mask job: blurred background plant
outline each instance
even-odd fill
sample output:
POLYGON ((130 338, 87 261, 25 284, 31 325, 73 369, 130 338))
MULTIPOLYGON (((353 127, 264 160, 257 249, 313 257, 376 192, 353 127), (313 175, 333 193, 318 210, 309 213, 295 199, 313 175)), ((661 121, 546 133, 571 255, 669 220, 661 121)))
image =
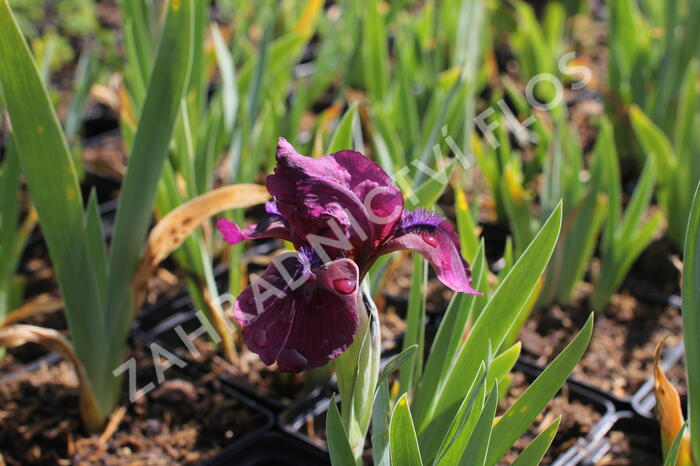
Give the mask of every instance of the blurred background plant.
POLYGON ((61 0, 49 2, 39 2, 31 0, 11 0, 10 5, 25 36, 29 39, 40 69, 48 69, 52 71, 57 71, 73 60, 78 53, 74 42, 98 36, 100 26, 95 15, 95 0, 61 0))
POLYGON ((666 2, 624 0, 609 3, 610 30, 610 52, 608 62, 609 72, 606 105, 615 125, 619 151, 623 157, 636 154, 635 145, 627 143, 631 138, 630 124, 639 139, 642 153, 657 158, 659 175, 657 179, 659 201, 666 213, 669 225, 668 234, 678 249, 682 247, 695 184, 700 175, 700 163, 695 155, 700 147, 697 95, 698 67, 698 43, 700 36, 697 25, 700 20, 700 5, 693 1, 681 0, 666 2))

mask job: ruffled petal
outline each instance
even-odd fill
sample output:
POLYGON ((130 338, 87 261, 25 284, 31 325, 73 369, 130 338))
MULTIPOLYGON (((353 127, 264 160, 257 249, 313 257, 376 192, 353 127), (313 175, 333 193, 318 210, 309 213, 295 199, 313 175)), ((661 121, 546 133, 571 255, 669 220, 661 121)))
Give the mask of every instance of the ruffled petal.
POLYGON ((388 238, 399 220, 403 207, 403 199, 401 193, 381 167, 358 152, 343 151, 319 158, 311 158, 298 154, 286 140, 280 139, 277 151, 277 164, 274 174, 267 178, 268 189, 275 199, 278 209, 289 222, 291 234, 295 245, 310 244, 309 234, 330 239, 333 244, 323 243, 330 258, 338 257, 338 251, 345 251, 349 257, 362 256, 369 248, 375 248, 388 238))
POLYGON ((446 220, 442 219, 436 214, 420 209, 412 212, 406 211, 392 238, 387 241, 379 250, 379 255, 399 250, 406 249, 418 252, 426 258, 435 270, 438 278, 447 286, 455 291, 476 295, 484 295, 471 287, 471 271, 467 262, 462 258, 460 245, 454 227, 446 220))
POLYGON ((258 354, 267 365, 277 362, 280 372, 300 372, 322 366, 343 352, 352 342, 359 328, 359 317, 357 309, 358 285, 358 268, 350 259, 340 259, 312 269, 308 261, 290 257, 279 262, 281 270, 273 263, 243 291, 237 300, 234 309, 234 316, 242 327, 243 339, 248 348, 258 354))

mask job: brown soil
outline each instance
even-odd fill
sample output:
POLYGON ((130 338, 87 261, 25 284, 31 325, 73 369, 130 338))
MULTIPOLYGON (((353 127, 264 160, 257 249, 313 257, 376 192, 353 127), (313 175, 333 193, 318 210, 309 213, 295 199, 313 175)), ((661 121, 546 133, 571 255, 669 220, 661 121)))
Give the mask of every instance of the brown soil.
MULTIPOLYGON (((102 464, 107 465, 126 464, 196 464, 213 456, 234 439, 263 426, 267 419, 264 414, 221 392, 220 382, 214 377, 207 376, 197 380, 191 380, 172 369, 166 372, 166 381, 144 397, 130 405, 125 392, 120 405, 126 408, 116 431, 106 439, 100 439, 100 433, 85 436, 81 430, 78 415, 77 382, 72 368, 65 361, 51 367, 42 367, 34 373, 25 373, 14 381, 0 387, 0 441, 7 465, 50 464, 102 464)), ((150 356, 145 356, 143 345, 137 343, 136 350, 139 365, 137 383, 140 388, 153 378, 153 365, 150 356)))
MULTIPOLYGON (((639 301, 627 294, 615 296, 607 314, 596 316, 594 332, 588 349, 581 362, 572 373, 574 377, 620 397, 629 397, 652 375, 653 351, 663 339, 668 337, 666 344, 669 349, 682 341, 680 312, 672 307, 664 308, 639 301)), ((562 308, 555 306, 532 316, 521 332, 520 338, 523 344, 523 353, 542 366, 555 358, 582 326, 590 311, 584 307, 562 308)), ((677 365, 667 374, 681 394, 685 393, 684 370, 682 365, 677 365)))
MULTIPOLYGON (((600 418, 601 414, 591 405, 585 404, 578 400, 572 399, 566 387, 559 393, 537 417, 532 425, 516 442, 509 452, 502 459, 498 464, 505 466, 513 463, 517 457, 537 435, 555 420, 557 416, 562 416, 560 426, 551 446, 545 455, 540 464, 550 464, 576 442, 579 438, 587 435, 590 430, 600 418)), ((527 378, 521 373, 515 372, 506 398, 501 401, 498 414, 502 415, 505 411, 528 387, 527 378)))

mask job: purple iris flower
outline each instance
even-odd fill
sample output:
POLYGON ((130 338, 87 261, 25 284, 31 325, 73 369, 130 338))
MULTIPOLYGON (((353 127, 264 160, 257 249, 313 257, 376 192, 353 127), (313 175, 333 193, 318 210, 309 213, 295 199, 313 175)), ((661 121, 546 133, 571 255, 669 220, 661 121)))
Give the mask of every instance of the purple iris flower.
POLYGON ((360 318, 357 304, 359 283, 378 257, 397 250, 408 249, 422 254, 430 263, 443 283, 455 291, 479 295, 471 286, 470 268, 461 255, 458 238, 452 225, 435 213, 424 209, 406 210, 402 194, 382 168, 359 152, 346 150, 318 158, 300 156, 285 139, 280 138, 276 152, 277 166, 267 180, 267 187, 274 199, 266 204, 266 216, 258 223, 242 230, 233 222, 221 218, 216 225, 230 245, 246 239, 279 238, 292 242, 298 252, 279 255, 260 277, 255 277, 237 299, 233 315, 241 326, 244 343, 268 365, 277 362, 280 372, 298 372, 322 366, 343 352, 352 342, 360 326, 360 318))

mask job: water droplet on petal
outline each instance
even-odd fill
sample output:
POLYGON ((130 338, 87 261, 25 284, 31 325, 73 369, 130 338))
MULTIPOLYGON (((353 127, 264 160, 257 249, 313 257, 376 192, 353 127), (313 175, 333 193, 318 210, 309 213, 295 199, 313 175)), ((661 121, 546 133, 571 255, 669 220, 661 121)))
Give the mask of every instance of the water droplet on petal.
POLYGON ((356 287, 356 281, 351 279, 336 279, 333 283, 334 288, 339 292, 343 294, 350 294, 354 292, 356 287))
POLYGON ((268 342, 267 334, 266 334, 265 330, 260 330, 254 335, 253 340, 256 345, 260 347, 264 347, 267 346, 268 342))
POLYGON ((426 235, 422 236, 422 238, 425 243, 432 247, 436 247, 437 245, 437 241, 435 237, 431 235, 426 235))
POLYGON ((373 208, 371 209, 373 214, 378 217, 383 218, 385 218, 387 215, 387 210, 381 207, 377 207, 379 208, 373 208))

